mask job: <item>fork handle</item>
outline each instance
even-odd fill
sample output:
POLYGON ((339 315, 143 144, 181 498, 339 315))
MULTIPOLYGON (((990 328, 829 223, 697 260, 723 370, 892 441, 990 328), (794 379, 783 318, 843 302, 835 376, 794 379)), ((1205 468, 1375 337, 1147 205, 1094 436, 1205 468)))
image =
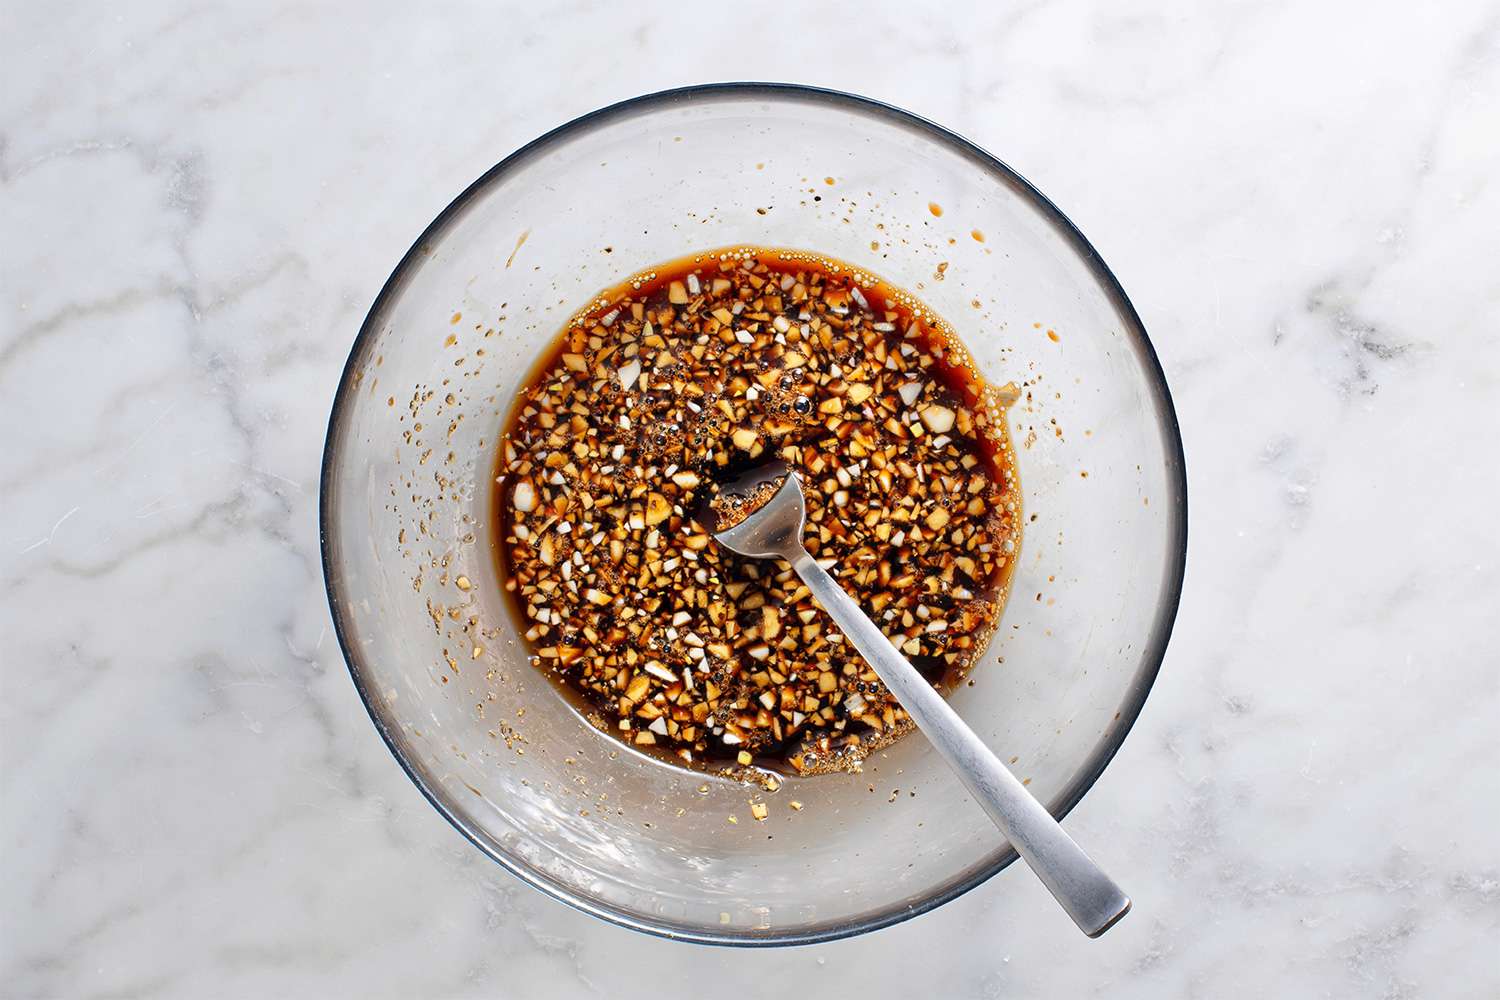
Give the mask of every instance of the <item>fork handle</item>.
POLYGON ((1127 913, 1132 903, 1127 895, 1093 862, 1021 783, 825 570, 800 545, 788 560, 811 592, 962 781, 997 826, 1083 932, 1091 938, 1099 936, 1127 913))

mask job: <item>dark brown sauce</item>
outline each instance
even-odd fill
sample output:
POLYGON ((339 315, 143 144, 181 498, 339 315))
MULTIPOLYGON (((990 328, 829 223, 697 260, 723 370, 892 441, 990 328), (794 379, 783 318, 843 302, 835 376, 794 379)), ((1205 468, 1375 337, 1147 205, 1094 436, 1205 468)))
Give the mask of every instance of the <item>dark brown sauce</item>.
MULTIPOLYGON (((1005 538, 1018 548, 1020 535, 1019 493, 1002 411, 1011 398, 988 384, 975 369, 967 353, 949 327, 908 294, 862 270, 822 256, 798 251, 755 249, 746 253, 775 272, 818 272, 829 282, 859 275, 858 287, 874 314, 897 312, 896 329, 886 337, 890 350, 897 350, 912 322, 921 331, 915 339, 929 346, 934 356, 921 372, 932 379, 932 401, 945 406, 1000 414, 962 443, 973 446, 987 473, 1012 501, 1005 538)), ((580 331, 599 321, 626 298, 646 301, 648 311, 666 302, 669 287, 695 273, 707 281, 723 251, 711 251, 671 261, 604 291, 569 323, 530 369, 506 417, 504 443, 517 431, 534 388, 563 365, 562 356, 579 350, 580 331)), ((957 685, 981 654, 999 620, 1015 560, 1013 554, 981 580, 955 575, 977 598, 993 602, 994 612, 976 635, 972 653, 959 665, 950 667, 941 657, 909 655, 911 662, 934 685, 945 690, 957 685)), ((491 539, 502 582, 514 577, 504 541, 514 537, 518 517, 509 496, 515 478, 508 475, 503 443, 498 456, 493 499, 497 532, 491 539)), ((541 671, 581 714, 607 733, 619 735, 597 698, 537 661, 541 671)), ((764 392, 766 411, 790 421, 804 415, 805 396, 798 381, 785 379, 764 392)), ((736 451, 727 462, 703 461, 694 467, 705 480, 723 481, 774 456, 770 451, 755 458, 736 451)), ((801 732, 755 747, 755 766, 787 771, 786 757, 808 734, 801 732)), ((642 449, 648 455, 700 444, 701 431, 659 429, 654 439, 643 434, 642 449)), ((714 745, 694 755, 693 765, 720 768, 743 759, 733 748, 714 745)), ((796 438, 803 448, 835 450, 842 446, 837 438, 810 425, 796 438)), ((893 741, 912 727, 904 722, 860 743, 855 760, 893 741)), ((507 603, 521 632, 530 621, 519 596, 507 589, 507 603)), ((671 746, 626 743, 630 746, 680 765, 671 746)), ((748 561, 723 551, 720 558, 732 569, 748 561)), ((831 757, 829 770, 843 765, 831 757)), ((618 383, 605 390, 619 394, 618 383)))

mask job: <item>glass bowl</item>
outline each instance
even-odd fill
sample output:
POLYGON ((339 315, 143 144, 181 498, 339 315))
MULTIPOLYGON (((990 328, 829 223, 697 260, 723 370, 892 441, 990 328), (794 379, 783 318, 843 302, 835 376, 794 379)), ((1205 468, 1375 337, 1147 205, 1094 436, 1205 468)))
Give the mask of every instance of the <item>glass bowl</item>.
POLYGON ((506 409, 535 360, 574 311, 631 274, 696 251, 739 245, 811 249, 863 267, 916 295, 954 326, 990 382, 1024 385, 1010 416, 1026 508, 1022 553, 998 636, 951 703, 1059 818, 1095 783, 1139 712, 1164 654, 1180 593, 1186 542, 1186 491, 1181 441, 1164 376, 1136 312, 1093 248, 1049 200, 997 159, 937 125, 864 98, 794 86, 734 83, 657 93, 589 114, 530 143, 490 170, 444 209, 395 269, 364 322, 341 379, 328 432, 320 496, 323 559, 334 624, 357 689, 391 751, 431 803, 480 849, 529 883, 594 915, 650 933, 713 944, 794 944, 842 937, 894 923, 952 899, 1007 866, 1016 856, 924 739, 914 734, 867 761, 864 772, 789 779, 774 794, 639 754, 591 726, 528 662, 498 580, 490 531, 495 445, 506 409), (747 810, 753 796, 770 806, 764 822, 747 810))

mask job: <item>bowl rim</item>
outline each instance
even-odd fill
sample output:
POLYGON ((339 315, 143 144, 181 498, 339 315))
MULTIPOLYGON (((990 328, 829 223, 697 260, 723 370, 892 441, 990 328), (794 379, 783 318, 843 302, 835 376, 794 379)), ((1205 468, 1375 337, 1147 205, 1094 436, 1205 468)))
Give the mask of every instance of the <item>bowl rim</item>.
POLYGON ((847 92, 798 84, 744 81, 701 84, 663 90, 627 99, 579 116, 526 143, 484 172, 434 218, 399 261, 375 298, 352 345, 332 403, 321 464, 319 496, 320 553, 326 593, 339 648, 368 715, 398 764, 434 809, 479 850, 526 883, 579 910, 619 926, 668 939, 705 944, 746 947, 806 945, 834 941, 891 926, 941 906, 985 882, 1018 858, 1009 844, 992 862, 967 878, 939 888, 915 903, 897 904, 861 919, 790 933, 687 927, 653 919, 582 895, 516 857, 494 850, 463 818, 444 804, 406 755, 378 711, 371 687, 364 679, 341 605, 332 553, 333 483, 340 429, 350 408, 359 362, 376 333, 379 319, 435 236, 482 191, 503 180, 517 165, 590 129, 629 115, 707 100, 756 98, 820 103, 875 117, 911 129, 965 157, 1029 200, 1074 249, 1125 320, 1125 334, 1137 343, 1149 387, 1159 408, 1161 432, 1169 465, 1171 554, 1162 596, 1137 676, 1113 730, 1096 747, 1050 809, 1060 822, 1095 784, 1132 729, 1159 674, 1179 607, 1186 567, 1188 520, 1185 456, 1176 411, 1159 357, 1137 312, 1115 275, 1076 225, 1040 190, 999 158, 950 129, 885 102, 847 92))

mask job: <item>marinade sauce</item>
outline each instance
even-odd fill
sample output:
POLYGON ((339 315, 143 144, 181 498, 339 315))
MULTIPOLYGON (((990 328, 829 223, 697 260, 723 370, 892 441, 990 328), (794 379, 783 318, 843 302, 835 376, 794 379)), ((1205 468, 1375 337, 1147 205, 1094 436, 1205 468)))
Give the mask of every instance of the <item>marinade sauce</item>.
POLYGON ((847 767, 911 729, 910 719, 787 566, 741 558, 719 547, 693 516, 717 482, 772 458, 785 462, 801 479, 808 509, 804 544, 924 675, 940 688, 956 683, 980 656, 1001 615, 1020 537, 1020 494, 1003 414, 1014 393, 986 384, 949 328, 910 295, 848 264, 806 251, 735 248, 683 257, 609 289, 567 325, 519 391, 498 448, 495 497, 499 570, 536 667, 581 700, 591 721, 629 744, 686 763, 770 767, 803 774, 847 767))

